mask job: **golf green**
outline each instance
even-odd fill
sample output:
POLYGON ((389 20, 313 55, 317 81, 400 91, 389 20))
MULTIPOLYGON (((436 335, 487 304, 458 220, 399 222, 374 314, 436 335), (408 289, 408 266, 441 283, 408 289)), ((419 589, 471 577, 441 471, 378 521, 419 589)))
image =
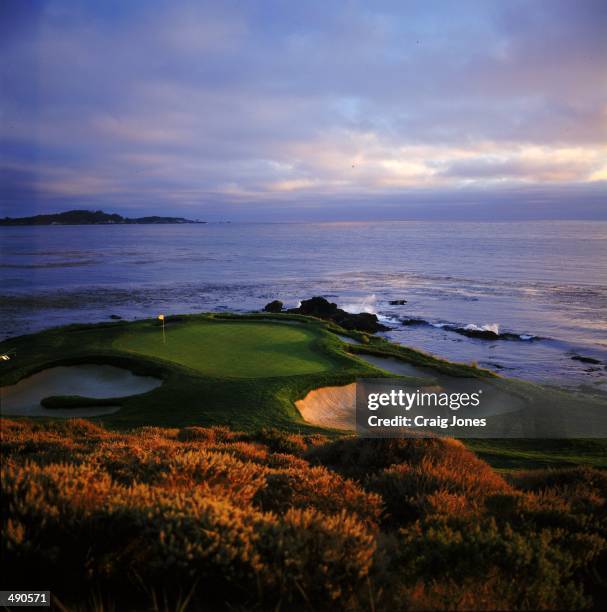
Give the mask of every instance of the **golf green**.
POLYGON ((145 329, 128 330, 114 340, 113 346, 120 350, 158 358, 188 367, 209 376, 244 378, 257 378, 317 373, 335 368, 337 364, 318 346, 319 338, 318 331, 306 329, 297 325, 256 322, 189 322, 167 324, 164 342, 160 326, 155 325, 145 329))

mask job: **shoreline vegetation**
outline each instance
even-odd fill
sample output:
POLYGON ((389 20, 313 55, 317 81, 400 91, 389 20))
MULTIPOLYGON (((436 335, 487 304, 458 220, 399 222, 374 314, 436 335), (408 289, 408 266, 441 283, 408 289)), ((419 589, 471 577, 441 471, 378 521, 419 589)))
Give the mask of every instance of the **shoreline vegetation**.
MULTIPOLYGON (((1 417, 2 483, 1 498, 3 583, 17 589, 45 583, 64 609, 256 609, 260 610, 479 609, 597 609, 606 597, 607 529, 604 510, 607 503, 607 441, 603 440, 455 440, 451 438, 365 439, 305 422, 295 404, 316 390, 350 385, 358 378, 396 376, 380 367, 384 358, 424 376, 406 376, 411 385, 427 384, 433 378, 476 378, 484 384, 498 383, 528 406, 540 399, 556 411, 572 401, 571 393, 500 376, 475 366, 446 361, 359 330, 342 328, 331 316, 341 317, 330 304, 328 313, 279 312, 165 315, 166 342, 159 319, 69 325, 0 342, 0 352, 12 355, 0 371, 0 385, 10 385, 56 365, 107 364, 163 380, 160 386, 139 395, 105 399, 55 395, 42 401, 51 408, 49 417, 35 419, 8 415, 1 417), (56 409, 119 403, 119 411, 90 419, 53 419, 56 409)), ((575 399, 605 410, 604 400, 577 395, 575 399)))
POLYGON ((180 217, 156 216, 149 216, 137 218, 129 218, 116 214, 109 214, 102 211, 73 210, 65 212, 50 214, 44 214, 26 217, 15 218, 5 217, 0 219, 0 226, 36 226, 59 225, 113 225, 162 224, 195 224, 206 223, 205 221, 191 220, 180 217))

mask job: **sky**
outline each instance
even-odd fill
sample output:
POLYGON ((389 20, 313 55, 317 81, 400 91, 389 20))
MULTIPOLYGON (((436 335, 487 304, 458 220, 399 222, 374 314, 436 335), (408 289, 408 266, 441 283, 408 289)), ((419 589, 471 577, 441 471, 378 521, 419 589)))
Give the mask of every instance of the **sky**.
POLYGON ((600 0, 406 1, 175 1, 135 0, 73 1, 2 0, 0 7, 0 215, 19 216, 75 209, 101 209, 127 215, 162 214, 209 220, 278 221, 394 219, 607 219, 607 2, 600 0))

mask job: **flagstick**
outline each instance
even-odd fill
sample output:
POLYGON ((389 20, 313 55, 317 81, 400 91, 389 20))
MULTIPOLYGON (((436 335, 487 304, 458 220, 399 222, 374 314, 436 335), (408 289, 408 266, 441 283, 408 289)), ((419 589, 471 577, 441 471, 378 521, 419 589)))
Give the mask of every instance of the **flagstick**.
POLYGON ((162 329, 163 339, 163 343, 166 344, 165 326, 165 321, 163 317, 162 322, 162 329))

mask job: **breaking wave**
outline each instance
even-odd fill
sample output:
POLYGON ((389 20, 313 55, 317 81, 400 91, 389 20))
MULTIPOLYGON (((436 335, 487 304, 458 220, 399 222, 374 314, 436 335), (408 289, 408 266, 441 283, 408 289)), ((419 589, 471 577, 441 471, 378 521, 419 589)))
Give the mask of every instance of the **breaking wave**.
POLYGON ((464 327, 464 330, 468 331, 483 332, 485 331, 490 332, 498 336, 500 335, 499 327, 499 323, 493 323, 491 324, 487 324, 480 326, 473 324, 469 324, 464 327))
POLYGON ((524 333, 520 334, 509 332, 501 332, 498 323, 494 323, 481 325, 472 324, 462 325, 441 322, 433 323, 424 319, 416 318, 400 319, 401 324, 408 326, 429 326, 469 337, 490 340, 502 340, 529 341, 541 339, 537 336, 524 333))
POLYGON ((377 298, 375 294, 370 294, 358 300, 347 303, 340 306, 344 311, 354 314, 362 313, 377 314, 376 305, 377 307, 377 298))

